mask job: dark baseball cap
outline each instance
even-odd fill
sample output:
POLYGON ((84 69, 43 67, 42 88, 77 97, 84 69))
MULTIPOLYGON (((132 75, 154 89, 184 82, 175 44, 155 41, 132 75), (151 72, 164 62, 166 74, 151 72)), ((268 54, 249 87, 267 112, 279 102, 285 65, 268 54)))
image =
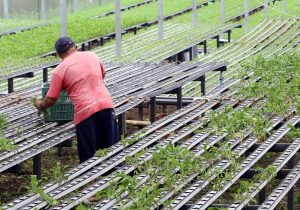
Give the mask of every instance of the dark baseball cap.
POLYGON ((61 54, 67 52, 71 47, 75 46, 75 45, 71 38, 67 37, 62 37, 58 38, 55 44, 55 49, 58 54, 61 54))

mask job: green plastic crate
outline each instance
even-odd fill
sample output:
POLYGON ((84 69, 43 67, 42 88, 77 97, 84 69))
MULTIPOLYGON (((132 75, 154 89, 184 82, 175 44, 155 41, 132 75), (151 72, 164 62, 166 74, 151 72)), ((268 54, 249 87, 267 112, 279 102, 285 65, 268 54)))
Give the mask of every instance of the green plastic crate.
MULTIPOLYGON (((47 122, 51 122, 68 121, 72 121, 74 117, 74 107, 70 100, 70 99, 66 91, 62 90, 59 98, 54 106, 47 109, 48 114, 44 114, 44 121, 47 122)), ((46 98, 45 97, 48 91, 50 84, 49 82, 45 83, 44 83, 42 87, 42 98, 46 98)))

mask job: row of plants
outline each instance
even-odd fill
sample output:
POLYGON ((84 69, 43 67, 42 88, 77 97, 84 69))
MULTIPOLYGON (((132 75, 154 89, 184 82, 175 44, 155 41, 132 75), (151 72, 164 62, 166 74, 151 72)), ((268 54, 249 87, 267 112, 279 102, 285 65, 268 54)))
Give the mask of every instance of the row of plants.
MULTIPOLYGON (((52 18, 45 20, 40 20, 30 19, 26 17, 17 18, 19 17, 15 17, 12 19, 0 19, 1 24, 0 27, 0 31, 16 30, 17 29, 23 27, 28 27, 36 25, 45 23, 46 22, 57 22, 57 24, 60 20, 59 17, 52 18)), ((114 2, 108 2, 107 4, 99 6, 93 6, 80 11, 74 13, 70 13, 69 7, 68 10, 68 17, 69 19, 73 19, 75 17, 90 17, 90 18, 113 11, 114 11, 114 6, 115 8, 114 2)), ((143 2, 146 0, 123 0, 121 3, 123 8, 124 7, 128 7, 127 6, 143 2)))
MULTIPOLYGON (((300 72, 299 70, 300 64, 299 60, 300 56, 299 52, 294 54, 287 55, 280 57, 276 57, 270 60, 263 59, 261 56, 251 62, 244 65, 243 70, 239 75, 243 82, 240 85, 239 97, 246 98, 250 97, 253 98, 266 97, 267 102, 260 112, 269 115, 278 115, 285 116, 291 109, 292 106, 299 115, 300 107, 299 103, 300 79, 300 72), (248 74, 253 72, 253 77, 259 78, 259 82, 254 82, 248 79, 248 74)), ((251 180, 240 180, 236 188, 232 191, 235 202, 242 201, 250 197, 250 193, 255 187, 255 183, 259 183, 262 181, 268 180, 269 181, 276 176, 276 171, 274 167, 266 167, 267 174, 258 174, 251 180)), ((300 136, 300 129, 293 126, 289 125, 290 130, 286 137, 293 141, 300 136)), ((258 168, 259 171, 264 169, 258 168)))
MULTIPOLYGON (((0 57, 2 61, 1 66, 5 66, 11 63, 15 63, 21 59, 29 58, 43 54, 53 50, 53 45, 55 41, 60 34, 60 25, 57 23, 52 23, 48 26, 34 29, 13 35, 9 36, 5 36, 1 38, 0 43, 2 46, 0 53, 0 57), (35 39, 28 39, 28 37, 35 37, 35 39)), ((75 42, 79 42, 87 40, 91 38, 108 34, 114 32, 114 26, 115 16, 108 16, 94 19, 83 15, 77 15, 68 21, 68 34, 73 38, 75 42)), ((122 15, 122 27, 125 28, 141 23, 157 19, 158 12, 157 5, 157 1, 140 7, 131 9, 123 12, 122 15)), ((182 10, 191 7, 191 3, 183 0, 177 1, 175 5, 169 0, 165 0, 164 13, 165 16, 182 10)))
MULTIPOLYGON (((280 59, 276 58, 268 61, 261 58, 259 58, 249 66, 244 67, 245 72, 249 73, 249 70, 254 70, 254 76, 261 78, 259 82, 250 82, 250 80, 245 80, 241 89, 240 96, 243 98, 249 97, 254 98, 266 97, 267 101, 263 109, 259 109, 260 113, 256 113, 247 108, 240 111, 234 111, 229 116, 227 112, 214 114, 211 117, 211 129, 220 132, 225 132, 230 134, 229 137, 234 138, 240 131, 246 127, 251 126, 251 120, 253 123, 253 128, 254 134, 257 138, 262 139, 266 136, 265 130, 267 126, 266 115, 285 115, 291 106, 295 106, 297 109, 297 113, 299 113, 299 94, 300 88, 299 84, 300 80, 299 63, 300 54, 293 55, 281 57, 280 59), (247 117, 250 113, 254 115, 247 117), (275 83, 277 87, 273 87, 275 83), (277 91, 274 93, 274 88, 277 91)), ((245 195, 247 198, 247 192, 253 187, 253 183, 259 180, 267 180, 275 176, 274 168, 271 166, 262 171, 265 173, 260 173, 249 183, 244 182, 233 196, 237 199, 242 199, 245 195)), ((300 133, 293 130, 292 138, 300 138, 300 133)), ((227 178, 222 178, 219 182, 215 182, 215 184, 223 182, 227 178)), ((245 78, 245 74, 241 74, 241 78, 245 78)), ((210 157, 217 157, 217 154, 214 154, 210 157)), ((224 177, 229 177, 225 175, 224 177)))

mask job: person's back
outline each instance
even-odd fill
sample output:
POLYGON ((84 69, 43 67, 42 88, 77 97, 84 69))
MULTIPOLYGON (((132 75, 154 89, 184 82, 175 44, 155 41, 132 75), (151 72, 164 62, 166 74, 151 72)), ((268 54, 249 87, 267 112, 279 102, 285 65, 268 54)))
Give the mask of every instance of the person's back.
MULTIPOLYGON (((75 52, 67 57, 55 70, 52 75, 52 80, 62 80, 61 88, 59 83, 57 84, 53 83, 56 88, 62 89, 66 89, 71 100, 74 105, 74 121, 75 125, 90 116, 94 113, 101 110, 109 108, 113 108, 113 104, 109 93, 103 82, 103 75, 106 73, 95 54, 90 52, 75 52)), ((52 93, 50 92, 48 95, 53 97, 52 93)))

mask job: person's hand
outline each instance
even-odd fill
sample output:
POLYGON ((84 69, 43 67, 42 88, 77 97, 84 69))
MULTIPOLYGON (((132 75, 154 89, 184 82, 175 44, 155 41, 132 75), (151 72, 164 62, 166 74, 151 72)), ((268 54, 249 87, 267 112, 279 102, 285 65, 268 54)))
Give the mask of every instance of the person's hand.
POLYGON ((44 111, 45 110, 42 105, 44 103, 42 102, 44 101, 40 100, 37 99, 34 104, 36 108, 40 111, 44 111))

